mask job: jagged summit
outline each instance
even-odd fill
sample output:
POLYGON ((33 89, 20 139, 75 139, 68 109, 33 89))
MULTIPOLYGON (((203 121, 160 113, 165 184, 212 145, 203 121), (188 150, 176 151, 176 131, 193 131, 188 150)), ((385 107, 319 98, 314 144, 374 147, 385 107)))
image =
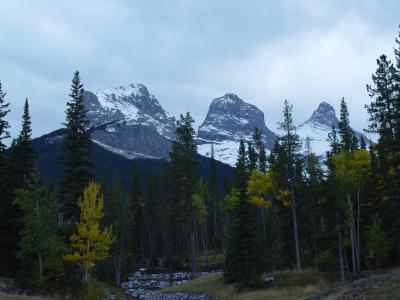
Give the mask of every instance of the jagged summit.
POLYGON ((199 152, 204 155, 210 151, 211 143, 214 143, 214 147, 216 159, 233 165, 236 159, 238 146, 238 141, 242 138, 246 140, 250 140, 256 126, 261 130, 266 148, 271 149, 277 136, 273 132, 266 127, 263 112, 255 106, 244 101, 236 95, 231 93, 228 93, 223 96, 215 99, 210 104, 208 113, 203 123, 199 126, 197 138, 199 146, 199 152))
MULTIPOLYGON (((227 93, 224 96, 214 99, 210 105, 206 118, 200 126, 198 132, 198 137, 202 139, 215 141, 230 140, 237 140, 241 138, 249 138, 252 134, 255 127, 259 128, 267 139, 271 138, 275 139, 275 134, 266 127, 264 117, 264 113, 254 105, 245 102, 235 94, 227 93)), ((268 139, 266 147, 270 148, 272 145, 268 139)))
MULTIPOLYGON (((335 110, 332 105, 326 102, 321 102, 308 120, 299 125, 298 129, 298 133, 302 140, 305 141, 307 137, 310 139, 311 143, 312 150, 316 153, 320 155, 326 153, 330 148, 328 140, 328 136, 331 131, 333 126, 337 128, 339 123, 339 121, 336 115, 335 110)), ((362 136, 366 142, 368 140, 365 135, 357 131, 352 130, 359 140, 362 136)))
POLYGON ((312 123, 325 125, 330 127, 337 127, 339 121, 336 116, 335 110, 332 105, 326 102, 321 102, 316 110, 315 109, 311 116, 306 122, 310 122, 312 123))
POLYGON ((146 157, 151 156, 157 158, 165 158, 168 156, 171 139, 175 137, 175 118, 164 110, 155 97, 149 93, 148 89, 144 85, 132 83, 128 85, 114 88, 100 89, 95 94, 88 91, 85 92, 85 103, 87 114, 92 127, 91 131, 93 140, 100 145, 115 152, 122 153, 127 157, 146 157))

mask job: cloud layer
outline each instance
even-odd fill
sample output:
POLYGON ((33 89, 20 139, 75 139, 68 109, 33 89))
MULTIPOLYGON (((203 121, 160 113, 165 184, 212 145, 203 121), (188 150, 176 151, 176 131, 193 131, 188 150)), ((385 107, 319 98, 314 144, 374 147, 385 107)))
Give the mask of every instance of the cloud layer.
POLYGON ((391 57, 397 30, 400 3, 396 1, 319 1, 315 0, 295 1, 250 1, 208 0, 134 1, 130 0, 108 1, 85 0, 80 2, 62 1, 1 0, 2 16, 0 24, 0 76, 13 112, 9 116, 14 137, 19 130, 24 98, 29 97, 32 110, 34 137, 59 127, 64 118, 65 104, 68 98, 70 80, 75 69, 80 70, 86 89, 93 90, 135 82, 144 83, 166 109, 176 114, 191 110, 198 124, 203 120, 211 100, 227 92, 234 92, 247 101, 257 105, 264 111, 268 125, 273 129, 280 118, 283 100, 287 99, 295 106, 295 121, 300 122, 306 119, 321 100, 327 101, 337 107, 342 96, 347 99, 354 128, 362 129, 367 126, 364 104, 369 102, 365 87, 375 69, 375 59, 384 52, 391 57))

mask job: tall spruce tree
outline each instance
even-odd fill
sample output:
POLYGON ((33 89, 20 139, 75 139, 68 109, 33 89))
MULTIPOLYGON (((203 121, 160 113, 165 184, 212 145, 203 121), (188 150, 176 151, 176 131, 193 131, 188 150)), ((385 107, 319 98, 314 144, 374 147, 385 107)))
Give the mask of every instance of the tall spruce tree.
POLYGON ((300 245, 298 229, 297 211, 296 194, 296 164, 298 159, 299 151, 301 148, 301 144, 300 139, 296 132, 296 128, 293 122, 293 106, 289 104, 287 100, 285 100, 283 113, 284 119, 279 125, 279 129, 283 132, 282 136, 279 138, 279 142, 285 153, 286 151, 288 173, 290 185, 290 194, 291 198, 290 203, 292 209, 293 227, 294 239, 296 254, 296 266, 299 271, 301 268, 300 245))
POLYGON ((31 123, 31 119, 29 109, 28 98, 25 101, 22 119, 22 128, 20 133, 16 141, 15 147, 14 160, 18 167, 17 167, 19 175, 18 181, 21 182, 24 178, 27 179, 34 170, 35 160, 37 157, 37 152, 33 148, 31 138, 32 134, 31 123))
POLYGON ((10 126, 8 122, 5 118, 9 112, 9 104, 5 99, 6 94, 3 90, 1 80, 0 83, 0 160, 5 158, 4 157, 4 152, 6 148, 6 146, 3 141, 11 137, 8 130, 10 126))
POLYGON ((249 140, 247 144, 248 146, 248 160, 249 166, 248 164, 248 169, 250 172, 256 169, 257 165, 257 153, 255 148, 252 142, 250 141, 249 140))
MULTIPOLYGON (((210 224, 208 232, 210 232, 211 241, 215 242, 219 234, 218 227, 218 193, 217 184, 218 178, 217 169, 214 150, 214 145, 212 142, 211 146, 210 161, 210 177, 209 181, 210 205, 208 205, 210 212, 209 210, 208 216, 212 219, 208 223, 210 224)), ((214 242, 214 247, 218 246, 214 242)))
POLYGON ((225 264, 224 277, 227 282, 237 283, 239 289, 245 288, 249 288, 254 284, 258 283, 260 275, 264 266, 260 250, 259 239, 257 235, 256 214, 255 207, 249 201, 247 197, 247 183, 249 175, 248 164, 248 159, 245 147, 245 143, 242 139, 240 143, 236 165, 235 176, 235 182, 234 187, 238 195, 237 203, 234 207, 230 223, 227 248, 225 255, 225 264))
POLYGON ((173 260, 181 260, 180 256, 186 253, 191 257, 192 271, 196 271, 196 253, 194 223, 194 209, 192 205, 192 199, 198 176, 197 146, 194 141, 194 136, 195 132, 193 128, 194 121, 189 112, 184 115, 180 115, 180 119, 177 122, 176 134, 177 138, 172 144, 170 155, 170 176, 168 186, 168 197, 167 201, 168 217, 168 259, 170 272, 172 272, 173 267, 173 260))
POLYGON ((144 258, 144 234, 145 230, 144 215, 144 200, 142 190, 140 177, 138 169, 135 167, 133 171, 132 188, 131 199, 132 203, 133 223, 133 238, 134 254, 136 263, 142 263, 144 258))
POLYGON ((353 132, 350 126, 349 114, 345 100, 342 98, 340 106, 340 120, 338 125, 339 129, 339 135, 341 139, 341 149, 346 150, 344 151, 349 151, 353 150, 354 147, 353 142, 353 132))
POLYGON ((262 139, 262 135, 261 130, 256 127, 255 127, 252 138, 255 146, 258 160, 258 167, 261 172, 265 173, 267 168, 267 157, 264 143, 262 139))
POLYGON ((396 70, 392 63, 385 55, 381 55, 377 62, 377 70, 372 76, 373 85, 367 85, 367 90, 372 100, 370 104, 366 106, 369 116, 369 124, 368 131, 380 134, 376 145, 378 164, 384 185, 384 198, 387 203, 387 214, 383 220, 385 229, 387 229, 388 236, 392 238, 395 243, 393 249, 400 248, 400 222, 393 222, 393 220, 400 220, 400 180, 396 180, 395 174, 399 172, 398 160, 399 155, 397 150, 396 137, 396 123, 397 119, 396 112, 396 70))
POLYGON ((6 118, 6 117, 10 110, 9 105, 5 98, 6 94, 3 90, 2 83, 0 80, 0 237, 0 257, 3 257, 0 261, 0 273, 4 275, 12 275, 15 273, 17 244, 17 239, 18 233, 13 230, 15 227, 13 223, 14 219, 13 214, 14 207, 12 204, 13 196, 12 198, 13 191, 8 184, 9 179, 8 166, 6 159, 6 146, 5 141, 10 137, 9 130, 10 126, 6 118))
POLYGON ((78 70, 73 77, 71 87, 70 99, 67 103, 65 130, 65 136, 61 148, 62 152, 60 158, 60 160, 63 165, 63 170, 61 178, 60 189, 62 200, 62 215, 64 220, 69 224, 74 224, 79 217, 79 210, 77 202, 85 186, 91 177, 90 168, 94 166, 93 162, 89 159, 91 146, 90 134, 87 130, 90 124, 87 118, 84 103, 84 91, 78 70))

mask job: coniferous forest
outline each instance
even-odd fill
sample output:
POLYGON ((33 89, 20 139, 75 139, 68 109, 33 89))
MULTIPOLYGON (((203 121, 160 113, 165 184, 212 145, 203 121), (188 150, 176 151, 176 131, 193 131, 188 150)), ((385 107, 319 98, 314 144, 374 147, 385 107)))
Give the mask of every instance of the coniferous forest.
POLYGON ((57 162, 62 170, 61 176, 46 183, 35 165, 39 154, 33 146, 29 98, 25 100, 20 134, 10 137, 8 118, 10 100, 7 96, 7 86, 0 86, 0 276, 10 278, 29 289, 77 297, 90 281, 96 280, 120 287, 130 274, 142 268, 151 273, 198 272, 216 270, 222 271, 224 284, 234 284, 239 291, 262 288, 264 284, 264 275, 277 270, 314 270, 344 283, 368 272, 400 267, 400 34, 394 45, 394 62, 385 55, 378 57, 375 72, 366 84, 366 94, 371 100, 365 108, 369 115, 369 125, 365 132, 374 133, 377 139, 371 141, 356 137, 349 122, 351 114, 344 98, 340 99, 340 119, 329 135, 330 150, 324 156, 317 156, 308 142, 302 144, 293 121, 294 107, 286 99, 282 104, 280 132, 272 151, 266 151, 259 128, 255 128, 251 140, 241 140, 233 177, 218 174, 213 148, 210 149, 209 172, 206 176, 200 174, 193 118, 189 112, 181 114, 176 123, 176 137, 161 170, 132 168, 132 181, 127 191, 117 170, 111 174, 95 175, 95 162, 89 157, 93 146, 83 100, 84 84, 78 71, 73 74, 70 88, 64 87, 67 95, 63 139, 57 162), (224 182, 221 189, 218 182, 224 182))

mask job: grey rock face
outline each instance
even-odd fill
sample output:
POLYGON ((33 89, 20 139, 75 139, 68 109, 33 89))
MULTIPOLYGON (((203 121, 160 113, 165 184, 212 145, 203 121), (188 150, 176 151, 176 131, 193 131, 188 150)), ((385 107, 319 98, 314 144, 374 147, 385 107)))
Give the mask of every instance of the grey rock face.
POLYGON ((130 84, 130 85, 96 91, 96 94, 88 91, 85 92, 85 104, 88 118, 91 124, 91 130, 92 139, 100 145, 126 157, 131 159, 139 157, 166 158, 169 152, 171 143, 175 133, 175 118, 164 110, 154 96, 150 94, 145 86, 140 84, 130 84))
POLYGON ((325 125, 330 127, 337 127, 339 122, 339 121, 336 116, 335 110, 329 103, 325 102, 321 102, 318 107, 312 114, 308 121, 314 123, 325 125))
POLYGON ((273 146, 276 136, 273 132, 266 127, 263 112, 255 106, 245 102, 236 95, 234 94, 227 94, 222 97, 213 100, 209 108, 206 118, 199 128, 198 133, 198 138, 205 140, 219 142, 217 141, 232 140, 238 141, 241 138, 249 138, 252 134, 255 127, 259 128, 263 134, 265 146, 270 150, 273 146))

